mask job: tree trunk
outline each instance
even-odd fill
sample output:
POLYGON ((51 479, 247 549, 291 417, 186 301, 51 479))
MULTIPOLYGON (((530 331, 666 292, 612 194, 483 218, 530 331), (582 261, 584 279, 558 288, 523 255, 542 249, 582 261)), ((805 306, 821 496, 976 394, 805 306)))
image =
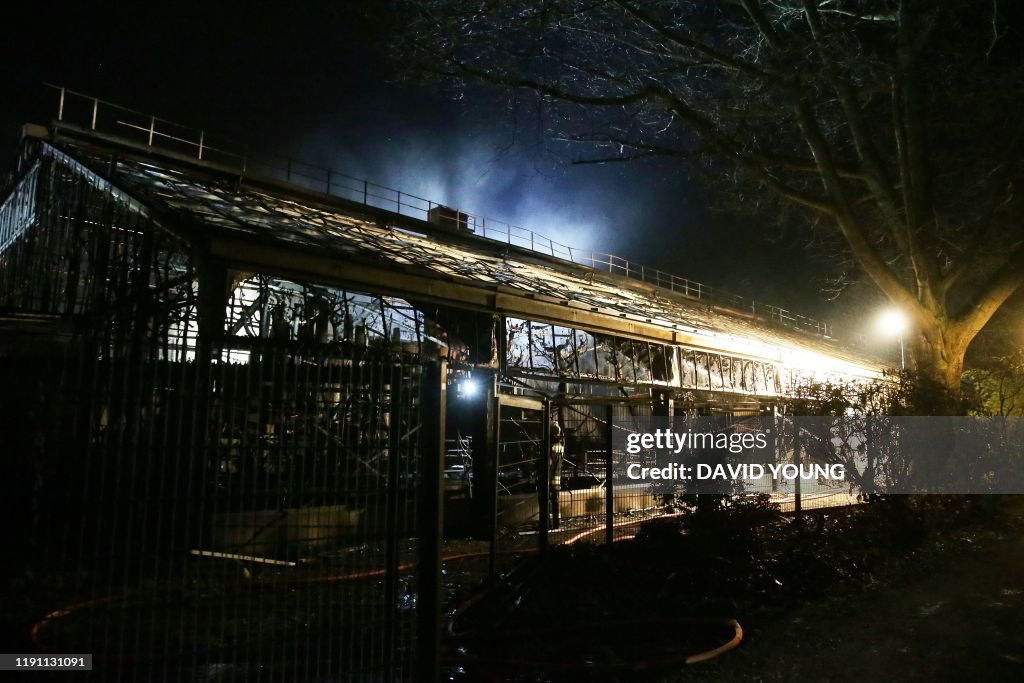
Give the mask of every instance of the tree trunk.
POLYGON ((950 415, 962 413, 961 399, 961 379, 967 346, 970 340, 966 339, 949 323, 936 322, 930 325, 922 325, 909 340, 910 366, 917 380, 918 385, 915 398, 915 408, 923 414, 950 415))

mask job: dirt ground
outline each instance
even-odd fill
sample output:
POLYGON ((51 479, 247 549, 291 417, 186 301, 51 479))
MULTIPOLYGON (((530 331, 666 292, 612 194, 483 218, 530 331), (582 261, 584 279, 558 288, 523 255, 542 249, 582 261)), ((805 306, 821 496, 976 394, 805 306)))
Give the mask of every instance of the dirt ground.
POLYGON ((755 617, 741 646, 711 662, 695 665, 666 677, 666 683, 685 681, 978 681, 1024 681, 1024 495, 1007 510, 1014 521, 999 531, 950 537, 942 549, 921 553, 875 585, 807 604, 759 625, 755 617))

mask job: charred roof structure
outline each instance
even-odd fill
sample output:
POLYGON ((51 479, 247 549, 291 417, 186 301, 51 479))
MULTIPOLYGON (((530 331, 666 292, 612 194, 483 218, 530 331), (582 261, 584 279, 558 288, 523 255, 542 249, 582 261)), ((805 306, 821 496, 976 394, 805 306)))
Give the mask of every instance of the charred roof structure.
POLYGON ((659 498, 645 489, 610 494, 619 474, 610 450, 611 417, 693 411, 740 416, 775 410, 800 381, 879 378, 883 368, 831 339, 826 325, 607 255, 576 252, 541 236, 333 172, 281 160, 259 161, 211 147, 205 134, 61 90, 57 120, 47 127, 26 125, 18 168, 0 198, 0 357, 9 386, 33 387, 28 397, 4 397, 17 461, 41 483, 23 506, 43 512, 28 524, 57 539, 38 561, 61 580, 54 611, 32 634, 56 651, 137 652, 130 665, 190 677, 230 655, 243 673, 256 664, 266 639, 295 642, 295 632, 271 620, 257 631, 237 626, 253 601, 227 584, 201 608, 173 597, 199 572, 212 581, 226 581, 225 566, 242 563, 266 585, 258 608, 274 611, 279 589, 314 623, 333 608, 347 610, 309 666, 358 677, 369 671, 423 672, 435 667, 442 507, 450 531, 460 527, 488 540, 492 569, 508 531, 538 525, 542 535, 603 508, 607 521, 627 508, 656 510, 659 498), (400 607, 404 572, 414 559, 419 568, 418 628, 400 607), (118 605, 97 617, 58 607, 87 604, 118 605), (141 607, 131 602, 145 585, 162 596, 141 607), (385 624, 379 643, 367 648, 368 623, 385 624), (371 588, 354 586, 367 575, 384 577, 371 588), (210 634, 231 624, 234 636, 210 634))

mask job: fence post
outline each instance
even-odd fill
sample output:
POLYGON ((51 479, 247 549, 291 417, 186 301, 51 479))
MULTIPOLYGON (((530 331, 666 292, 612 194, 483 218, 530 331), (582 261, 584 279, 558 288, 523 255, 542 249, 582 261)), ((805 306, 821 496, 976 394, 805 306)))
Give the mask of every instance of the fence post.
MULTIPOLYGON (((794 480, 794 512, 795 520, 798 525, 802 523, 801 479, 798 471, 797 476, 794 480)), ((800 428, 794 415, 793 457, 793 462, 799 468, 801 460, 800 428)))
POLYGON ((606 543, 613 544, 614 532, 614 492, 613 477, 614 473, 613 460, 613 431, 612 424, 614 409, 613 404, 607 404, 606 409, 606 427, 605 431, 606 443, 605 486, 606 511, 605 528, 606 543))
MULTIPOLYGON (((210 458, 214 456, 217 443, 209 436, 212 417, 214 382, 214 362, 223 343, 230 277, 224 263, 201 252, 196 254, 196 276, 198 281, 196 357, 192 372, 196 382, 192 398, 194 404, 190 446, 191 463, 187 466, 191 476, 208 470, 210 458)), ((202 547, 210 530, 204 520, 209 511, 207 507, 209 499, 208 480, 203 479, 198 486, 198 514, 191 515, 186 522, 186 533, 193 538, 194 547, 202 547)), ((189 498, 190 506, 195 504, 195 498, 189 498)))
POLYGON ((500 397, 496 387, 492 401, 494 418, 493 433, 493 452, 489 454, 492 458, 489 480, 487 481, 488 493, 491 497, 488 513, 489 539, 489 578, 493 580, 496 574, 498 520, 498 493, 501 441, 501 406, 500 397))
POLYGON ((384 597, 385 607, 383 637, 386 662, 392 662, 395 655, 395 627, 399 616, 397 608, 398 582, 398 557, 400 502, 399 489, 400 460, 404 454, 401 448, 402 429, 400 415, 403 397, 401 393, 402 381, 402 366, 397 364, 391 368, 390 377, 389 434, 388 445, 386 507, 385 512, 385 576, 384 597))
POLYGON ((543 553, 548 549, 548 535, 550 523, 549 509, 550 505, 550 490, 551 480, 550 476, 551 442, 551 412, 550 399, 545 396, 543 404, 542 451, 539 466, 538 500, 539 508, 539 550, 543 553))
POLYGON ((438 363, 429 365, 426 373, 422 422, 424 433, 421 476, 421 495, 419 517, 419 567, 417 604, 416 681, 438 681, 440 676, 441 623, 440 581, 441 549, 443 523, 443 475, 445 451, 445 414, 447 383, 447 361, 442 359, 438 363))

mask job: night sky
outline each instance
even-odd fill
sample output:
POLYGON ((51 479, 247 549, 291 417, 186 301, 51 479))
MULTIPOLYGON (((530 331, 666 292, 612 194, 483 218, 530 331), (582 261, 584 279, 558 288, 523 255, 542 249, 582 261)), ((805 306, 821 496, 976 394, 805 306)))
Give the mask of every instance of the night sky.
POLYGON ((401 46, 394 46, 393 30, 400 17, 392 10, 365 11, 371 3, 109 4, 52 2, 44 4, 17 3, 8 13, 0 63, 0 149, 8 171, 15 151, 18 126, 27 121, 46 122, 56 114, 56 94, 41 85, 47 81, 186 124, 225 133, 256 150, 280 152, 414 194, 536 230, 575 247, 611 252, 719 287, 836 322, 840 331, 859 327, 842 325, 882 302, 870 284, 852 288, 839 302, 827 304, 817 290, 829 270, 806 255, 792 235, 782 235, 748 216, 733 216, 713 208, 731 198, 713 195, 678 165, 641 162, 573 166, 581 151, 564 149, 543 138, 531 111, 512 119, 499 93, 482 91, 457 101, 438 86, 404 84, 396 75, 401 46))

